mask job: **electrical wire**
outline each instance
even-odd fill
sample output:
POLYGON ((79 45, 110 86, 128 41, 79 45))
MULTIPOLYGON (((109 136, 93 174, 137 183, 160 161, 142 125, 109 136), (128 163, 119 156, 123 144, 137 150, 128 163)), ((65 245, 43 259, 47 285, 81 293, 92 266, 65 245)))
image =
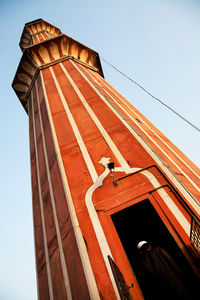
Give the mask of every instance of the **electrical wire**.
POLYGON ((180 118, 191 126, 199 132, 200 132, 200 128, 199 128, 184 117, 179 113, 176 111, 171 107, 158 98, 153 95, 142 86, 134 80, 118 69, 113 65, 106 60, 104 58, 100 57, 103 61, 114 69, 122 75, 132 82, 136 85, 146 93, 154 99, 159 102, 164 106, 174 113, 175 114, 180 118))

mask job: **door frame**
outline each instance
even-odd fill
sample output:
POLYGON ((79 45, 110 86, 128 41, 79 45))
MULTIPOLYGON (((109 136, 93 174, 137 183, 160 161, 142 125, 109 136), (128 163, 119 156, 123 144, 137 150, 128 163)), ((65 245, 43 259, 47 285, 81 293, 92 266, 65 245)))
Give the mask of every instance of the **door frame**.
POLYGON ((186 249, 185 244, 175 228, 161 205, 156 197, 149 193, 147 193, 136 198, 121 204, 113 208, 103 211, 98 212, 98 216, 109 244, 114 260, 124 276, 126 282, 129 287, 133 282, 134 286, 129 289, 129 291, 132 297, 136 299, 140 300, 144 299, 142 292, 133 269, 130 263, 124 248, 122 244, 116 229, 112 220, 111 215, 136 204, 147 199, 148 199, 156 211, 161 220, 178 246, 181 251, 189 262, 191 266, 191 257, 186 249))

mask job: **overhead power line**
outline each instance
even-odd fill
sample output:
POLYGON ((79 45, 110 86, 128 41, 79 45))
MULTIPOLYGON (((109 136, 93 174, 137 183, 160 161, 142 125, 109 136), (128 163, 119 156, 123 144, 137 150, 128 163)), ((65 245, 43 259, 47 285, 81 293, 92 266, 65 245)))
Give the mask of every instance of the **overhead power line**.
POLYGON ((199 132, 200 132, 200 128, 199 128, 184 117, 179 113, 176 111, 171 107, 158 98, 153 95, 142 86, 134 80, 118 69, 113 65, 106 60, 104 58, 100 57, 103 61, 114 69, 129 80, 136 85, 146 93, 154 99, 159 102, 164 106, 174 113, 175 114, 180 118, 191 126, 199 132))

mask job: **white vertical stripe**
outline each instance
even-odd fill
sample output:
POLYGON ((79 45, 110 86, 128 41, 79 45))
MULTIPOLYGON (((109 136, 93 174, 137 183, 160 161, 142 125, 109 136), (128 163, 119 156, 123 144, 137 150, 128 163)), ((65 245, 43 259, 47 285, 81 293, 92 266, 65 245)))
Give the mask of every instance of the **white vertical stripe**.
POLYGON ((118 290, 112 270, 108 259, 109 254, 112 258, 112 254, 105 235, 98 216, 94 205, 92 199, 93 192, 100 186, 102 185, 103 180, 110 172, 108 168, 106 168, 104 172, 99 176, 97 180, 87 191, 85 197, 85 202, 91 221, 97 238, 102 255, 112 284, 113 288, 115 292, 116 298, 120 300, 120 298, 118 290))
POLYGON ((86 100, 80 91, 71 77, 61 62, 60 65, 63 71, 74 89, 80 99, 86 110, 92 119, 104 138, 107 143, 116 157, 119 162, 121 166, 124 169, 125 173, 128 168, 129 170, 129 166, 128 164, 116 146, 105 129, 104 128, 99 120, 91 108, 88 104, 86 100))
POLYGON ((36 39, 37 37, 38 43, 40 43, 40 40, 37 34, 35 35, 36 39))
POLYGON ((54 196, 53 191, 49 166, 45 140, 43 127, 41 115, 39 100, 38 92, 37 81, 35 83, 36 87, 36 91, 38 106, 39 117, 41 130, 43 147, 44 153, 45 163, 48 181, 49 185, 50 197, 53 211, 53 215, 55 224, 57 239, 58 243, 58 247, 60 255, 61 265, 63 273, 65 286, 68 300, 72 299, 71 291, 70 286, 68 274, 63 250, 62 241, 60 231, 57 214, 54 196))
MULTIPOLYGON (((34 242, 35 258, 35 264, 36 272, 37 288, 37 299, 40 300, 39 287, 38 269, 37 261, 36 248, 36 233, 35 226, 33 226, 34 236, 34 242)), ((31 92, 30 96, 27 101, 28 101, 28 110, 29 120, 30 118, 29 122, 31 122, 31 115, 30 106, 32 99, 32 92, 31 92)), ((34 221, 34 211, 32 208, 32 215, 34 221)), ((35 145, 34 134, 33 136, 33 141, 34 147, 35 145)), ((30 164, 32 168, 31 161, 31 152, 30 154, 30 164)), ((30 152, 31 150, 31 142, 30 144, 30 152)), ((41 212, 41 206, 40 208, 40 214, 41 212)), ((42 229, 42 235, 43 233, 43 227, 42 229)), ((37 168, 37 164, 36 163, 36 168, 37 168)), ((37 169, 36 170, 36 175, 37 173, 37 169)), ((31 179, 31 175, 30 173, 30 177, 31 179)), ((44 243, 44 239, 43 237, 43 241, 44 243)), ((40 207, 40 202, 39 205, 40 207)), ((32 118, 33 120, 33 117, 32 118)), ((30 127, 29 128, 30 130, 30 127)), ((45 258, 46 260, 46 257, 45 258)), ((48 282, 48 279, 47 280, 48 282)))
POLYGON ((82 263, 91 299, 94 300, 100 300, 98 289, 96 283, 90 261, 86 247, 82 234, 76 213, 71 194, 64 167, 56 134, 49 104, 45 86, 43 76, 41 71, 41 80, 44 93, 44 97, 48 116, 52 134, 54 146, 60 172, 64 190, 67 203, 71 219, 72 224, 74 231, 82 263))
POLYGON ((59 84, 57 80, 54 72, 52 68, 53 67, 50 67, 50 71, 52 75, 54 81, 61 100, 65 110, 73 131, 76 137, 77 141, 78 144, 83 155, 86 165, 87 166, 93 182, 95 182, 98 177, 98 175, 92 161, 90 156, 85 145, 81 135, 76 124, 72 114, 68 106, 62 91, 59 84))
MULTIPOLYGON (((162 189, 158 189, 157 192, 163 200, 169 209, 177 220, 188 236, 190 236, 190 224, 174 202, 165 190, 164 188, 160 188, 162 189)), ((145 170, 141 172, 141 174, 145 175, 155 188, 159 188, 161 186, 159 182, 156 178, 150 171, 145 170)))
POLYGON ((183 195, 188 201, 193 208, 195 209, 198 214, 200 214, 200 210, 199 203, 194 197, 180 181, 175 177, 173 173, 170 172, 168 168, 164 165, 160 158, 155 154, 149 146, 137 133, 130 125, 126 120, 124 120, 120 114, 107 100, 98 90, 96 87, 78 67, 72 60, 71 62, 87 81, 90 85, 96 92, 106 104, 118 117, 121 121, 128 129, 138 141, 144 148, 160 167, 167 175, 169 178, 175 185, 183 195))
POLYGON ((39 195, 40 209, 41 215, 42 227, 44 243, 45 257, 47 272, 47 277, 49 289, 49 296, 51 300, 55 299, 54 298, 53 293, 52 283, 50 266, 48 250, 47 236, 46 231, 45 224, 44 213, 41 188, 40 177, 40 173, 39 168, 40 170, 39 164, 37 146, 36 131, 35 126, 34 111, 33 96, 31 92, 32 104, 32 111, 33 127, 34 143, 35 147, 36 163, 37 176, 38 186, 39 195))
POLYGON ((44 41, 45 40, 46 40, 43 34, 41 33, 40 33, 44 41))
POLYGON ((50 34, 46 31, 45 32, 49 38, 51 38, 50 34))

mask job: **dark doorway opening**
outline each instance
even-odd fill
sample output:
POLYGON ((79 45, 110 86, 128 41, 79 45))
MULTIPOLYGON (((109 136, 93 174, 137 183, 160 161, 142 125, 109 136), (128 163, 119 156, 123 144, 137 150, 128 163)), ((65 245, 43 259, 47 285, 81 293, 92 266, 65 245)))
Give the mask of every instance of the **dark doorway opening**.
MULTIPOLYGON (((120 239, 127 256, 140 285, 140 280, 141 274, 138 274, 137 263, 139 260, 139 252, 137 248, 137 243, 143 240, 147 241, 154 247, 162 247, 168 252, 187 277, 191 284, 195 284, 199 281, 196 275, 193 271, 190 265, 176 243, 174 239, 170 233, 150 201, 147 199, 140 202, 118 212, 110 216, 111 217, 120 239)), ((142 288, 142 291, 145 297, 145 292, 142 288)))

